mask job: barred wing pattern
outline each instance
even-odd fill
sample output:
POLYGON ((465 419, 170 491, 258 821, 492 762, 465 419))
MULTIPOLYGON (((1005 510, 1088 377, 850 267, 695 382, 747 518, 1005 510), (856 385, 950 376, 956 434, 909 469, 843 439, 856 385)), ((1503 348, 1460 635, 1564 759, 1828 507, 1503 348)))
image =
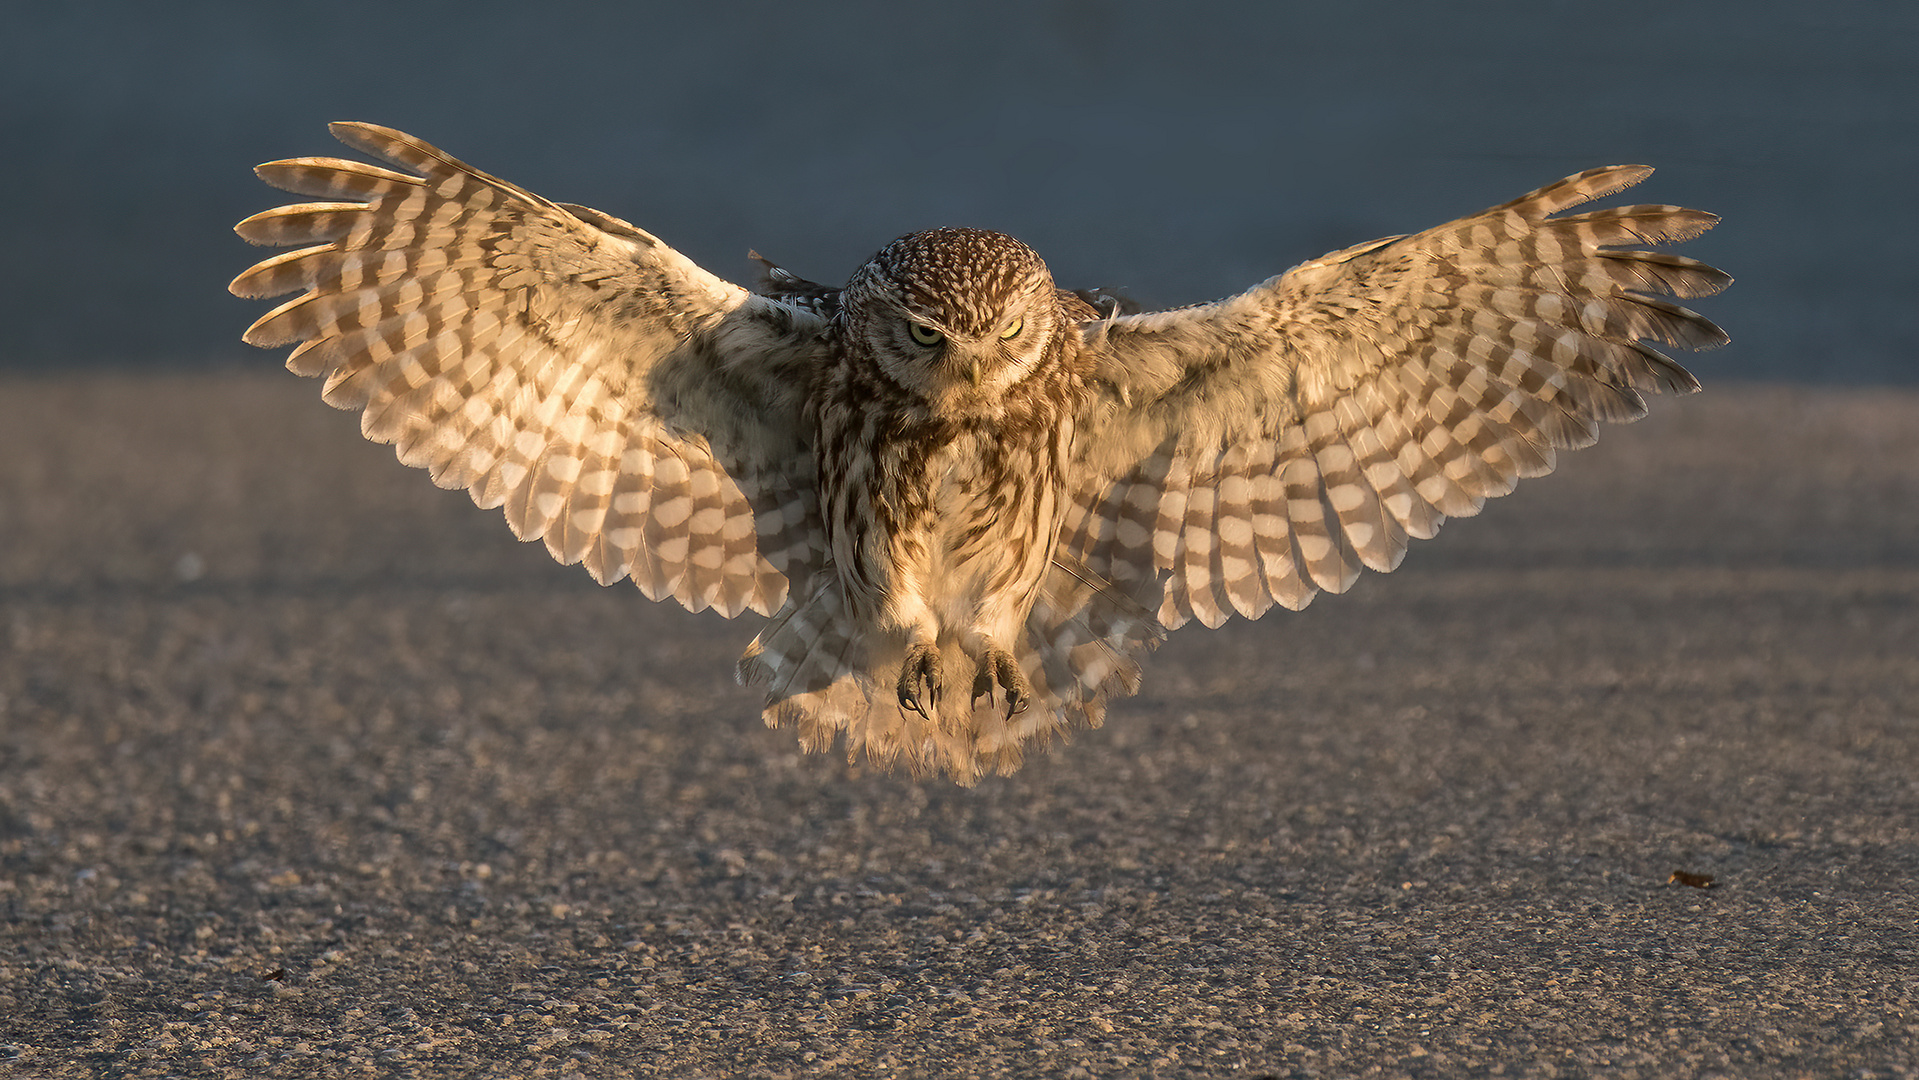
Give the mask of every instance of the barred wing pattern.
POLYGON ((1683 241, 1717 224, 1713 215, 1672 206, 1644 205, 1550 216, 1645 179, 1647 166, 1615 166, 1581 173, 1479 214, 1415 235, 1372 242, 1316 259, 1234 298, 1193 308, 1114 318, 1086 326, 1098 389, 1081 429, 1105 433, 1080 453, 1088 476, 1062 534, 1061 551, 1153 607, 1167 630, 1193 619, 1217 627, 1233 613, 1255 618, 1275 604, 1300 609, 1320 590, 1343 592, 1365 566, 1383 572, 1398 566, 1409 538, 1430 538, 1445 518, 1472 515, 1519 480, 1551 471, 1557 450, 1591 444, 1599 422, 1627 422, 1645 414, 1644 391, 1695 391, 1693 376, 1644 341, 1697 349, 1724 344, 1725 334, 1701 316, 1657 297, 1710 295, 1730 284, 1728 275, 1689 258, 1616 246, 1683 241))
POLYGON ((250 243, 306 246, 260 263, 232 282, 237 296, 266 297, 307 290, 255 322, 244 339, 260 347, 300 342, 287 361, 296 374, 325 377, 324 399, 337 407, 363 409, 362 431, 447 488, 466 488, 482 508, 500 507, 522 540, 541 539, 562 564, 581 562, 603 584, 629 576, 649 598, 673 597, 692 610, 773 612, 788 591, 824 566, 812 453, 803 409, 810 368, 825 356, 818 313, 749 292, 711 275, 640 229, 588 208, 557 204, 485 174, 404 133, 368 124, 332 124, 336 138, 409 172, 333 158, 302 158, 263 164, 257 174, 276 187, 329 201, 279 207, 248 219, 235 228, 250 243))

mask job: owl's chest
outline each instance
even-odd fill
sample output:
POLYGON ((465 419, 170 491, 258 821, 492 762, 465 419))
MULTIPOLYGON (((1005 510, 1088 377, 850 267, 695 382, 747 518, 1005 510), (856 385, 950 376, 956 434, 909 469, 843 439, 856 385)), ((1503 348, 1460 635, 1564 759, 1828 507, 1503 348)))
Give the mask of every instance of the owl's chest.
POLYGON ((1036 552, 1050 553, 1063 499, 1062 474, 1070 426, 1010 428, 899 424, 868 427, 861 447, 822 464, 821 475, 828 530, 837 563, 855 591, 876 598, 903 588, 935 594, 988 592, 1023 586, 1036 552))
POLYGON ((931 545, 951 552, 967 548, 971 539, 993 532, 1007 512, 1030 501, 1042 471, 1036 456, 1019 447, 1005 445, 990 436, 973 432, 921 454, 908 450, 898 455, 900 466, 882 500, 890 531, 898 535, 923 534, 931 545))
POLYGON ((903 438, 878 447, 881 467, 874 493, 877 523, 893 537, 913 537, 936 548, 955 553, 972 550, 981 543, 1029 531, 1036 507, 1058 483, 1061 471, 1055 439, 984 428, 932 439, 903 438))

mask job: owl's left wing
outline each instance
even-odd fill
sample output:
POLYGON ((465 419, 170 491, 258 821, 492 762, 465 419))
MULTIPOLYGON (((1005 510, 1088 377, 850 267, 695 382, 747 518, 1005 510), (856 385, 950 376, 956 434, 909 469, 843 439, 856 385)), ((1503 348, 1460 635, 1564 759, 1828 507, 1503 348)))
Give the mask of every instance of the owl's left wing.
POLYGON ((1409 538, 1430 538, 1445 517, 1468 516, 1524 478, 1551 471, 1557 450, 1593 443, 1598 422, 1630 422, 1646 412, 1642 391, 1696 391, 1692 376, 1645 341, 1698 349, 1725 343, 1725 333, 1701 316, 1658 297, 1716 294, 1731 278, 1687 257, 1619 247, 1684 240, 1716 224, 1714 215, 1672 206, 1640 205, 1555 217, 1561 211, 1639 182, 1651 169, 1620 165, 1581 173, 1481 213, 1416 235, 1373 241, 1308 262, 1238 296, 1212 304, 1086 323, 1087 344, 1097 358, 1094 395, 1080 420, 1083 486, 1062 533, 1062 552, 1151 605, 1168 629, 1193 618, 1215 627, 1234 612, 1254 618, 1274 604, 1301 608, 1320 590, 1344 592, 1364 566, 1383 572, 1397 567, 1409 538))
POLYGON ((253 323, 244 340, 261 347, 299 342, 286 363, 297 374, 325 377, 324 398, 337 407, 362 409, 362 431, 447 488, 466 488, 480 507, 500 507, 521 539, 541 539, 562 563, 582 562, 603 583, 629 576, 651 598, 673 597, 693 610, 773 612, 784 601, 790 578, 802 580, 824 564, 809 425, 802 414, 813 368, 825 354, 818 313, 724 282, 639 228, 595 210, 553 202, 472 167, 405 133, 368 124, 338 123, 330 128, 340 140, 407 171, 333 158, 300 158, 261 165, 257 173, 274 186, 330 201, 283 206, 251 217, 235 228, 249 242, 306 246, 260 263, 232 282, 237 296, 266 297, 306 290, 253 323))

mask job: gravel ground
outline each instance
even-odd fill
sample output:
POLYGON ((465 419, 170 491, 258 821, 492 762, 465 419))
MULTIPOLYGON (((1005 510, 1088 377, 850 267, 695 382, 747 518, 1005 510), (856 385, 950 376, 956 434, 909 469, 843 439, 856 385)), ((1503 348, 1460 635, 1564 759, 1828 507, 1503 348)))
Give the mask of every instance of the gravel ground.
POLYGON ((39 1076, 817 1075, 1919 1077, 1919 394, 1732 386, 1674 403, 1415 551, 1401 570, 1296 614, 1175 635, 1105 726, 970 791, 798 753, 791 733, 765 730, 730 667, 753 630, 601 589, 375 447, 289 375, 219 373, 0 379, 0 1075, 39 1076), (1675 869, 1714 878, 1709 890, 1671 882, 1675 869))

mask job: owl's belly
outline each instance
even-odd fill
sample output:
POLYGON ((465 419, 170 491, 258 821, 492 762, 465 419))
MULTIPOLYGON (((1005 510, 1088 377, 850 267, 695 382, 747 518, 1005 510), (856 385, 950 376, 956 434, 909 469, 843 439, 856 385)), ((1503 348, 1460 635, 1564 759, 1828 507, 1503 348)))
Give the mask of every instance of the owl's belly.
POLYGON ((928 603, 946 627, 964 626, 978 619, 985 609, 1006 598, 1018 599, 1020 616, 1045 571, 1057 530, 1058 492, 1028 475, 987 488, 974 478, 969 482, 951 481, 941 486, 927 544, 930 555, 925 590, 928 603))
POLYGON ((984 436, 960 439, 915 462, 901 457, 900 468, 887 469, 874 501, 874 514, 864 519, 842 519, 833 540, 848 599, 877 626, 917 637, 1007 640, 1019 630, 1047 567, 1056 539, 1063 502, 1058 463, 1049 445, 1024 448, 984 436))

